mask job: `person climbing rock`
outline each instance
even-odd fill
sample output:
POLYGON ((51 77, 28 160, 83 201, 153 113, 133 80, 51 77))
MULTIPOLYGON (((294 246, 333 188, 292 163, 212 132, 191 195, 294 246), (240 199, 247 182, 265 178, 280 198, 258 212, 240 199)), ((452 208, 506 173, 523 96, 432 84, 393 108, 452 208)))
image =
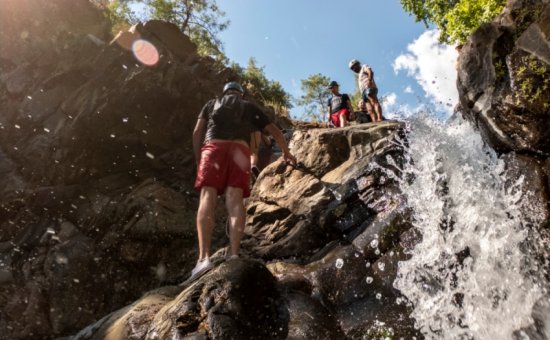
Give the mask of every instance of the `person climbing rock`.
POLYGON ((328 104, 327 104, 330 115, 329 120, 332 125, 336 127, 341 127, 348 126, 350 119, 353 114, 353 108, 349 96, 346 94, 339 94, 339 85, 336 81, 332 81, 328 87, 331 91, 331 96, 328 100, 328 104))
POLYGON ((273 161, 273 147, 274 141, 267 135, 259 131, 255 131, 251 136, 251 150, 252 154, 251 161, 251 166, 253 182, 255 181, 261 171, 268 165, 273 161))
POLYGON ((361 92, 363 100, 371 104, 373 108, 375 115, 375 119, 373 119, 373 122, 378 122, 382 121, 382 109, 379 101, 377 96, 378 92, 378 89, 374 80, 374 73, 372 69, 369 65, 365 64, 361 66, 360 61, 354 59, 349 62, 348 66, 353 72, 358 73, 358 82, 359 88, 361 92))
POLYGON ((357 104, 358 109, 359 110, 355 111, 356 121, 359 124, 368 123, 372 122, 375 117, 375 114, 372 108, 372 105, 368 102, 366 102, 362 99, 360 99, 357 104))
POLYGON ((291 154, 281 131, 267 117, 261 109, 252 103, 243 99, 244 90, 238 82, 230 82, 224 85, 222 97, 208 101, 201 110, 193 134, 193 148, 197 164, 197 175, 194 188, 200 193, 199 205, 196 219, 199 248, 199 257, 196 265, 191 274, 191 279, 200 275, 205 272, 213 266, 210 257, 211 239, 215 221, 214 214, 218 196, 225 193, 225 203, 229 221, 230 251, 231 257, 237 257, 245 223, 245 213, 243 198, 250 196, 250 155, 249 144, 251 133, 256 130, 271 134, 283 151, 283 157, 286 162, 296 164, 296 158, 291 154))

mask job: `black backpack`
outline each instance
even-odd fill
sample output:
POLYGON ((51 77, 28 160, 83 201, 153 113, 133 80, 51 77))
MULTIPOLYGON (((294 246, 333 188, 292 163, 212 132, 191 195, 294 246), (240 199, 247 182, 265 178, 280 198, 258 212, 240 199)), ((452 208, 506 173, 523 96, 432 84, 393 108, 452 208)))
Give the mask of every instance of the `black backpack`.
POLYGON ((214 122, 223 124, 223 122, 229 119, 233 121, 242 121, 244 112, 244 102, 239 95, 226 95, 221 98, 216 99, 211 116, 214 122))

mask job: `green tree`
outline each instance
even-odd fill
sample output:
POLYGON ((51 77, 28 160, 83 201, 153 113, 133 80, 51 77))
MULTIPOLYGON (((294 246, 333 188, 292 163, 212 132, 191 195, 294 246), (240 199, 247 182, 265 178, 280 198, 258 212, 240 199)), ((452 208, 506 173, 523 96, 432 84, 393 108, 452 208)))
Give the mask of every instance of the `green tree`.
POLYGON ((200 54, 215 56, 220 60, 225 60, 225 56, 223 53, 223 45, 217 35, 228 27, 229 21, 224 19, 225 14, 217 5, 216 0, 111 0, 107 7, 109 10, 109 15, 115 23, 126 22, 133 24, 140 20, 158 19, 170 22, 176 25, 198 46, 198 50, 200 54), (137 12, 132 9, 131 5, 138 5, 133 8, 138 8, 142 10, 137 12))
POLYGON ((406 11, 415 16, 416 21, 422 21, 427 25, 433 23, 440 31, 440 41, 444 43, 463 43, 472 32, 484 23, 489 22, 501 12, 507 0, 399 0, 406 11))
POLYGON ((330 80, 328 77, 319 73, 311 75, 306 79, 301 81, 301 89, 305 94, 296 101, 298 105, 306 106, 306 114, 312 118, 312 120, 317 121, 325 122, 326 115, 325 114, 327 110, 326 104, 330 95, 328 87, 330 80))
POLYGON ((234 62, 231 66, 240 77, 243 85, 249 94, 261 100, 264 104, 273 105, 277 110, 292 108, 291 100, 291 96, 286 92, 278 81, 269 80, 265 75, 264 68, 257 65, 255 58, 250 58, 247 67, 244 69, 234 62))

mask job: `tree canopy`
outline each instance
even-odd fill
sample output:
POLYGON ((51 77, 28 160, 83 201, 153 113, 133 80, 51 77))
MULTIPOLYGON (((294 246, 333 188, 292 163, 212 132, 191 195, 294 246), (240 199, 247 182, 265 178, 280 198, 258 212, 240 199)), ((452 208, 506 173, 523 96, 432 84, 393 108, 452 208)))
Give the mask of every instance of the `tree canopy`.
POLYGON ((301 89, 305 94, 296 100, 296 104, 305 106, 306 114, 312 118, 312 120, 317 121, 325 122, 325 112, 327 111, 326 104, 330 95, 328 87, 330 80, 327 76, 318 73, 309 76, 306 80, 301 80, 301 89))
POLYGON ((140 20, 158 19, 173 23, 179 27, 198 47, 199 53, 214 56, 220 59, 225 59, 223 52, 223 45, 217 35, 228 27, 229 21, 224 19, 225 14, 217 5, 216 0, 111 0, 107 6, 111 19, 116 25, 125 22, 133 24, 140 20))
POLYGON ((440 29, 440 41, 446 43, 463 43, 472 32, 484 23, 489 22, 501 12, 507 0, 399 0, 406 11, 415 16, 416 21, 423 21, 426 25, 433 24, 440 29))
POLYGON ((287 109, 292 107, 290 95, 286 92, 278 81, 269 80, 265 75, 263 67, 258 66, 255 58, 250 58, 247 67, 244 69, 237 64, 232 64, 232 67, 240 77, 243 85, 249 94, 259 99, 266 104, 272 105, 279 109, 283 108, 287 109))

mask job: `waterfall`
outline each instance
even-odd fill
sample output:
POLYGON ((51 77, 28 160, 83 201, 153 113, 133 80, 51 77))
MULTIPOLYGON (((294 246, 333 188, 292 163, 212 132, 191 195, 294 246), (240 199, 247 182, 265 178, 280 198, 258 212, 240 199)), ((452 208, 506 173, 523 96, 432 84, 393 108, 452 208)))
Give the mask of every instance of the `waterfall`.
POLYGON ((422 236, 421 241, 409 252, 410 260, 399 263, 398 275, 393 285, 403 294, 414 309, 411 316, 415 319, 415 325, 429 339, 502 339, 529 338, 520 330, 533 324, 533 306, 545 296, 546 291, 536 274, 542 271, 534 256, 539 246, 533 234, 535 228, 528 228, 522 213, 522 177, 514 183, 506 183, 504 163, 493 150, 486 146, 479 135, 468 122, 461 119, 445 124, 424 114, 410 120, 408 164, 405 172, 413 179, 400 183, 410 206, 414 211, 414 226, 422 236))

